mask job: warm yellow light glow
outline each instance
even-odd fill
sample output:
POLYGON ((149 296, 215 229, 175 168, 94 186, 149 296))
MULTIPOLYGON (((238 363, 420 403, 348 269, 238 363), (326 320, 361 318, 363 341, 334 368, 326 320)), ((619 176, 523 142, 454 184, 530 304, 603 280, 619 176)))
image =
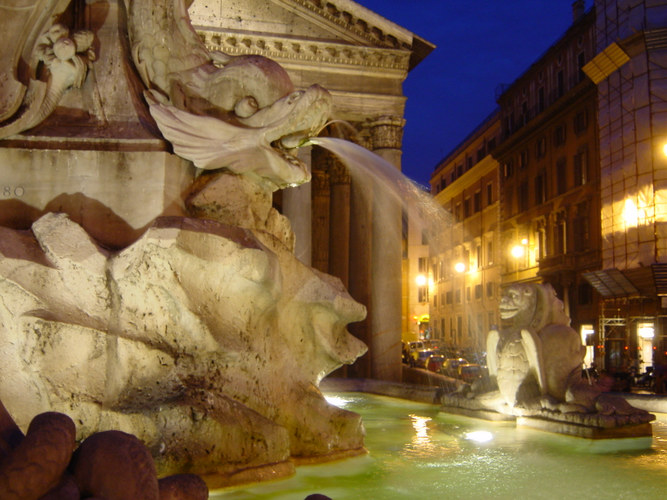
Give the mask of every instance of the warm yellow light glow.
POLYGON ((416 282, 417 286, 425 286, 427 283, 427 277, 421 274, 416 277, 416 282))
POLYGON ((654 337, 654 328, 652 323, 639 323, 638 326, 638 333, 639 337, 646 339, 650 339, 654 337))
POLYGON ((465 434, 465 438, 479 443, 485 443, 491 441, 493 438, 493 434, 488 431, 483 431, 475 431, 469 432, 465 434))
POLYGON ((525 254, 525 247, 522 245, 514 245, 516 246, 512 247, 511 252, 512 257, 516 258, 520 258, 524 256, 525 254))
POLYGON ((638 211, 636 206, 632 199, 628 198, 625 202, 623 213, 623 219, 626 226, 631 227, 636 227, 638 224, 638 211))
POLYGON ((665 143, 662 148, 663 152, 664 155, 667 156, 667 143, 665 143))
POLYGON ((457 262, 454 267, 455 271, 459 273, 463 273, 466 269, 466 267, 464 263, 462 262, 457 262))
POLYGON ((525 246, 526 245, 528 244, 528 239, 525 238, 521 240, 521 244, 525 246))

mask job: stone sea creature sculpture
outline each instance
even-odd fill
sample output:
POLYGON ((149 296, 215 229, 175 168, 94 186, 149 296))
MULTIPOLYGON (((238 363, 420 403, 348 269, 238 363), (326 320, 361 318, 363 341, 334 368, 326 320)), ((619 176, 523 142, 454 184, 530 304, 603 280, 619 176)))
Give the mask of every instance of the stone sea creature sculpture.
POLYGON ((192 161, 198 168, 207 169, 225 168, 235 173, 253 176, 266 181, 275 189, 300 184, 311 179, 307 168, 294 154, 295 149, 323 127, 331 112, 331 95, 317 84, 303 90, 296 90, 286 71, 274 61, 261 56, 234 56, 208 51, 190 24, 187 8, 190 3, 185 0, 128 0, 128 27, 134 63, 148 90, 145 94, 151 113, 164 137, 171 143, 176 154, 192 161))
POLYGON ((80 88, 85 80, 89 68, 95 58, 93 47, 94 36, 91 31, 83 30, 72 32, 63 24, 50 24, 57 13, 63 10, 67 3, 47 0, 28 2, 28 5, 14 5, 14 12, 11 5, 18 0, 10 0, 9 6, 0 6, 0 13, 5 8, 12 14, 2 18, 0 25, 5 36, 9 30, 9 40, 15 46, 15 51, 5 50, 5 54, 13 57, 13 64, 5 67, 4 71, 12 71, 12 75, 5 75, 4 81, 0 86, 0 139, 12 136, 36 126, 53 113, 65 93, 71 88, 80 88), (22 21, 26 13, 39 14, 39 9, 45 9, 42 15, 42 22, 34 25, 11 25, 22 21), (21 28, 26 33, 41 27, 45 31, 36 39, 23 33, 15 40, 11 40, 11 32, 21 28), (50 17, 45 17, 50 13, 54 14, 50 17))
POLYGON ((489 332, 487 339, 487 364, 491 381, 498 388, 489 392, 477 392, 475 387, 444 396, 443 401, 446 406, 460 407, 476 410, 491 410, 510 415, 539 417, 601 427, 612 427, 650 422, 655 417, 645 411, 632 407, 622 399, 605 393, 609 388, 581 377, 585 349, 578 334, 569 326, 570 320, 564 312, 563 304, 557 297, 552 287, 547 284, 515 284, 504 289, 499 308, 502 328, 489 332))

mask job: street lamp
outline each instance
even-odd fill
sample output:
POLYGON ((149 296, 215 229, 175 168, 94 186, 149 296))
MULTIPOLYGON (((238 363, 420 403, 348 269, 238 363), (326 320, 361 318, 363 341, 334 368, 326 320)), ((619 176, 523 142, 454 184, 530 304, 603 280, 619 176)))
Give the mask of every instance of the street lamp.
POLYGON ((518 259, 524 257, 526 253, 526 249, 528 242, 529 241, 525 238, 521 240, 520 244, 517 244, 512 247, 510 251, 511 255, 516 259, 518 259))
POLYGON ((427 283, 427 279, 425 275, 421 274, 418 274, 416 278, 416 282, 417 286, 425 286, 427 283))
POLYGON ((465 272, 466 268, 465 264, 462 262, 457 262, 454 267, 454 269, 457 273, 461 273, 465 272))

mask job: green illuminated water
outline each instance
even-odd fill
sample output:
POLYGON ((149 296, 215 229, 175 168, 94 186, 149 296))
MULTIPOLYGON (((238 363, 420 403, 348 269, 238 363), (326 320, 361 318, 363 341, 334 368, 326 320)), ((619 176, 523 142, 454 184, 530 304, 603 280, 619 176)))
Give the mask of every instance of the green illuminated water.
POLYGON ((309 494, 322 493, 336 500, 355 499, 522 499, 663 499, 667 488, 667 414, 659 414, 653 425, 654 438, 651 449, 640 451, 607 451, 598 444, 592 447, 591 441, 554 435, 529 429, 516 429, 513 424, 492 423, 438 413, 437 407, 397 399, 358 393, 328 394, 331 402, 362 415, 366 431, 366 445, 370 454, 335 463, 299 467, 295 476, 283 481, 224 490, 211 495, 211 499, 226 500, 265 499, 278 500, 302 500, 309 494))

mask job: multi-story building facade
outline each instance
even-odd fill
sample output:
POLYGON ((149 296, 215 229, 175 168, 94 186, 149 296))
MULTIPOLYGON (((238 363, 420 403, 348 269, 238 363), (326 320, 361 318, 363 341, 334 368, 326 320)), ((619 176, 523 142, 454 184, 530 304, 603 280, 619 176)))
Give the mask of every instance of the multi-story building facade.
POLYGON ((667 71, 667 0, 596 0, 597 56, 583 69, 596 84, 600 142, 602 263, 598 271, 589 273, 587 277, 602 298, 602 303, 597 342, 604 350, 603 359, 607 368, 613 370, 633 362, 640 370, 652 364, 665 364, 667 357, 667 210, 665 193, 667 188, 667 71))
POLYGON ((424 226, 425 222, 416 217, 410 217, 409 211, 405 211, 403 219, 403 277, 402 281, 403 307, 403 319, 402 342, 409 342, 431 338, 429 298, 431 289, 429 273, 429 259, 428 228, 424 226))
POLYGON ((431 191, 437 202, 452 214, 451 227, 444 238, 438 238, 431 241, 430 284, 430 326, 432 335, 444 346, 454 350, 482 353, 487 331, 497 323, 500 277, 499 184, 498 163, 491 155, 500 138, 499 112, 494 112, 437 166, 431 178, 431 191))
MULTIPOLYGON (((598 313, 598 297, 582 274, 599 268, 601 264, 600 211, 600 182, 597 123, 596 87, 581 69, 596 55, 594 9, 584 13, 583 1, 573 3, 573 25, 528 70, 502 91, 499 98, 502 141, 494 153, 500 165, 500 207, 502 242, 502 286, 520 282, 542 282, 551 284, 562 301, 575 329, 582 332, 587 343, 594 343, 588 334, 596 329, 598 313)), ((591 346, 589 360, 595 354, 591 346)))

